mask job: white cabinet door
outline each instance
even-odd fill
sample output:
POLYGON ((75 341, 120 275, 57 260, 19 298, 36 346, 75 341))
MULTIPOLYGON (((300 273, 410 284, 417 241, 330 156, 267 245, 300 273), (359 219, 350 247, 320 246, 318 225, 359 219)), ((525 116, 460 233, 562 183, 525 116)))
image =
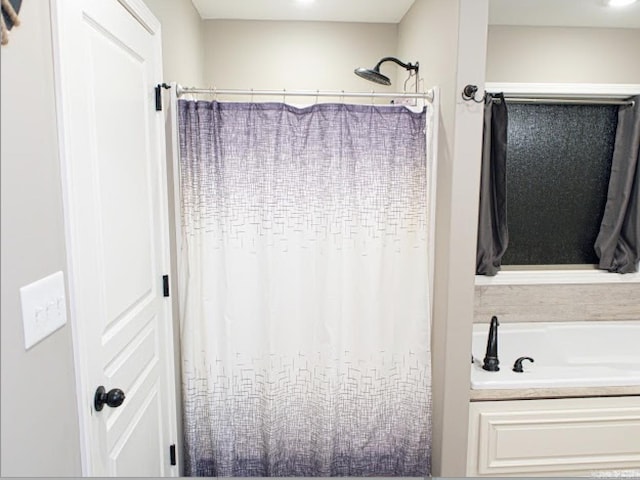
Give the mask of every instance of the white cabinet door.
POLYGON ((161 81, 160 25, 141 0, 57 0, 54 11, 55 47, 62 133, 65 204, 74 336, 78 374, 84 474, 94 476, 176 476, 178 469, 170 464, 169 449, 176 439, 175 387, 170 299, 163 297, 163 275, 169 272, 168 233, 164 136, 162 113, 155 111, 153 86, 161 81), (121 406, 114 408, 107 405, 99 412, 94 406, 94 394, 98 386, 121 389, 126 397, 121 406))
POLYGON ((605 471, 620 473, 625 470, 640 471, 640 397, 620 397, 580 398, 502 401, 472 402, 470 406, 470 419, 467 476, 586 476, 605 471))

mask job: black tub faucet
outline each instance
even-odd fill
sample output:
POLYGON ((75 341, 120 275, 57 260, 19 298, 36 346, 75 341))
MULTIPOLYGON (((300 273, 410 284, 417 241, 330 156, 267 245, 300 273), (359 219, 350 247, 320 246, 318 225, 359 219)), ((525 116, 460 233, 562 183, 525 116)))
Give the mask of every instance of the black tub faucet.
POLYGON ((524 372, 522 364, 524 360, 527 360, 533 363, 534 363, 534 359, 530 357, 519 357, 515 362, 513 368, 511 369, 515 372, 520 373, 524 372))
POLYGON ((499 324, 496 316, 492 316, 490 326, 487 342, 487 347, 482 369, 494 372, 499 370, 498 347, 498 328, 499 324))

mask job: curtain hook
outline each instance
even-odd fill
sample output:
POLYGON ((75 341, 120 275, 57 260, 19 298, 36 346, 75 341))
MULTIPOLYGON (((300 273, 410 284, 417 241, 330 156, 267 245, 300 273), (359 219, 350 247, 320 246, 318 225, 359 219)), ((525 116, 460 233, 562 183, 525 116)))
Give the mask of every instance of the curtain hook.
POLYGON ((283 89, 283 98, 282 102, 285 103, 286 103, 286 89, 283 89))
POLYGON ((372 106, 375 105, 375 92, 372 88, 371 93, 371 102, 372 106))
POLYGON ((345 101, 344 90, 341 90, 340 100, 343 105, 345 101))
POLYGON ((407 91, 407 84, 411 79, 412 75, 412 71, 409 71, 409 75, 405 80, 403 86, 403 92, 406 93, 407 91))
POLYGON ((314 103, 318 104, 319 102, 319 91, 317 88, 316 93, 316 102, 314 103))
POLYGON ((254 92, 253 88, 251 88, 251 92, 250 101, 252 103, 254 103, 254 92))

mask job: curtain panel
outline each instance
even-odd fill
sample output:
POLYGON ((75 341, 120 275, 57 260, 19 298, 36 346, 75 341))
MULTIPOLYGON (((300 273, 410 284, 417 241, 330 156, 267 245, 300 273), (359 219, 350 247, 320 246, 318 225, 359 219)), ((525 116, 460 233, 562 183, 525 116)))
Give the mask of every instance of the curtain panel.
POLYGON ((508 118, 507 106, 503 94, 488 94, 485 100, 480 192, 476 269, 476 274, 493 276, 497 274, 501 266, 501 262, 508 245, 507 203, 506 180, 507 156, 507 140, 508 118))
POLYGON ((600 230, 594 248, 600 260, 598 268, 617 273, 628 273, 637 272, 640 259, 640 101, 640 95, 633 98, 635 105, 621 106, 618 115, 618 121, 607 200, 600 230))
POLYGON ((279 103, 228 103, 179 100, 179 119, 182 243, 180 264, 181 326, 186 475, 227 476, 426 476, 431 470, 431 384, 427 225, 426 112, 412 112, 408 108, 325 104, 299 108, 279 103))

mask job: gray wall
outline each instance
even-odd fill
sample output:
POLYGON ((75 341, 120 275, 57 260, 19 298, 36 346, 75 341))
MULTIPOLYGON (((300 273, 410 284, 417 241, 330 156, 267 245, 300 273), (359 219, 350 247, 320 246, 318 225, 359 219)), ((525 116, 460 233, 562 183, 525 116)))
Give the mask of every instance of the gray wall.
POLYGON ((149 8, 160 22, 162 27, 163 69, 164 82, 176 82, 186 86, 199 86, 203 84, 204 78, 204 61, 205 47, 203 33, 202 22, 198 13, 190 0, 144 0, 149 8))
MULTIPOLYGON (((354 75, 353 70, 358 67, 372 67, 382 57, 396 54, 397 24, 381 24, 329 22, 206 20, 205 24, 205 42, 208 47, 205 53, 205 84, 219 88, 292 90, 379 91, 402 89, 402 84, 386 87, 368 82, 354 75)), ((394 79, 398 67, 391 63, 385 63, 381 70, 394 79)))
POLYGON ((69 324, 25 352, 19 293, 19 288, 59 270, 66 272, 66 260, 55 101, 54 97, 51 30, 49 1, 24 1, 20 13, 22 25, 10 31, 10 43, 1 49, 1 308, 1 475, 6 476, 75 476, 81 474, 78 419, 71 333, 69 324))
POLYGON ((398 55, 411 62, 419 60, 426 86, 438 85, 441 89, 441 108, 439 120, 435 271, 435 293, 432 324, 433 402, 433 476, 461 477, 466 475, 469 387, 469 364, 474 294, 474 277, 481 135, 482 129, 482 109, 479 105, 462 102, 458 94, 466 83, 474 83, 482 89, 484 84, 488 3, 481 0, 417 0, 399 25, 398 55))
POLYGON ((640 43, 640 29, 600 28, 499 26, 493 24, 489 29, 486 77, 487 82, 537 82, 560 83, 640 83, 640 61, 638 61, 638 47, 640 43))

